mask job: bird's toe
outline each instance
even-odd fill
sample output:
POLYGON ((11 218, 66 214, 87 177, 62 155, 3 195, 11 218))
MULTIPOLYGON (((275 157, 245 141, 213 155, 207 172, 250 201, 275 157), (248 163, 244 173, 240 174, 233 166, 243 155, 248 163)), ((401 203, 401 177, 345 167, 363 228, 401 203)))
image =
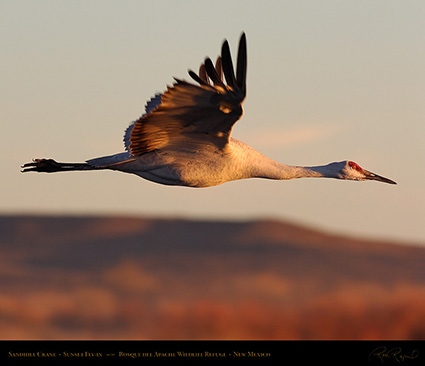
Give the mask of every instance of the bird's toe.
POLYGON ((21 172, 28 172, 32 171, 39 172, 53 172, 58 170, 59 166, 59 165, 55 160, 51 159, 33 159, 32 163, 27 163, 21 166, 22 169, 21 172))

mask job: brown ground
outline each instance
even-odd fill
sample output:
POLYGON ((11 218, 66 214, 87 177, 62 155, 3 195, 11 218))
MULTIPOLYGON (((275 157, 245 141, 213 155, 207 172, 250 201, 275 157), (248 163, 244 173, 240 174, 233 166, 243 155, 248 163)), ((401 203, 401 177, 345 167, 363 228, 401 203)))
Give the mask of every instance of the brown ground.
POLYGON ((2 251, 0 259, 0 339, 359 339, 425 339, 425 248, 340 237, 283 222, 265 221, 241 222, 205 222, 117 217, 0 216, 0 240, 2 251))

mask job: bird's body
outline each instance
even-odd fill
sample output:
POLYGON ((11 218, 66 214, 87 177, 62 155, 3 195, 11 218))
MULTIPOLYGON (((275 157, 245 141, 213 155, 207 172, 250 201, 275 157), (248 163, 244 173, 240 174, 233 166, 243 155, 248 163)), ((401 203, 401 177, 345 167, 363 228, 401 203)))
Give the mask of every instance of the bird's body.
POLYGON ((227 40, 223 43, 222 52, 215 65, 207 58, 200 68, 198 75, 189 70, 190 76, 201 85, 196 85, 177 79, 173 86, 168 88, 165 93, 156 95, 147 103, 144 115, 129 126, 124 135, 125 152, 88 160, 84 163, 58 163, 51 159, 38 159, 24 165, 24 171, 50 172, 107 169, 135 174, 147 180, 166 185, 173 185, 193 187, 207 187, 214 186, 230 181, 248 178, 289 179, 308 177, 323 177, 353 180, 375 180, 395 184, 393 181, 360 168, 356 163, 345 161, 314 167, 306 167, 285 165, 270 159, 244 143, 231 137, 231 129, 243 114, 242 103, 246 95, 246 72, 247 58, 245 34, 242 34, 239 46, 236 75, 234 71, 227 40), (223 72, 226 80, 227 86, 223 80, 223 72))
MULTIPOLYGON (((136 159, 125 153, 89 160, 87 164, 101 169, 105 168, 132 173, 151 181, 167 185, 175 185, 195 187, 204 187, 215 186, 229 181, 250 178, 290 179, 290 175, 293 174, 292 178, 296 178, 300 167, 292 167, 282 164, 270 159, 241 141, 231 138, 229 142, 224 149, 219 149, 213 144, 198 144, 194 146, 185 146, 180 149, 165 149, 148 153, 136 159)), ((312 176, 319 176, 318 172, 311 171, 312 176)))
POLYGON ((105 158, 88 160, 89 164, 101 168, 105 166, 116 170, 133 173, 153 182, 169 185, 177 185, 195 187, 204 187, 213 186, 233 180, 253 177, 254 161, 249 164, 250 158, 254 158, 259 153, 239 141, 232 139, 224 149, 219 149, 213 144, 189 143, 177 149, 164 149, 147 153, 138 158, 134 158, 124 153, 105 158), (124 157, 124 161, 110 165, 109 160, 113 161, 124 157))

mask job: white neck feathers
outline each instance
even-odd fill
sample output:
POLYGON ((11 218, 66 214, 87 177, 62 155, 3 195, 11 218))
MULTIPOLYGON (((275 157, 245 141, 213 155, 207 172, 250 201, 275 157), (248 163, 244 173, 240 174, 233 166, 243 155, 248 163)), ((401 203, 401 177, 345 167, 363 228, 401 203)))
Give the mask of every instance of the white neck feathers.
POLYGON ((301 178, 308 177, 322 177, 339 178, 339 175, 335 171, 333 164, 318 166, 307 167, 286 165, 273 160, 267 157, 245 144, 237 140, 232 139, 233 153, 238 163, 244 162, 247 177, 254 178, 263 178, 280 180, 301 178))

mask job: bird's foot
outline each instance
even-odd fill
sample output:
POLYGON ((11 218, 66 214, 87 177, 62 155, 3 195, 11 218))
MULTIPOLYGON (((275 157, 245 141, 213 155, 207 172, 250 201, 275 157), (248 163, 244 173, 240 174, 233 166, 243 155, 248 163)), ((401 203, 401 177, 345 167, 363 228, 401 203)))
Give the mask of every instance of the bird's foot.
POLYGON ((28 172, 32 171, 39 172, 47 172, 47 173, 60 171, 62 166, 62 164, 56 162, 55 160, 51 159, 33 159, 33 162, 24 164, 24 165, 20 167, 24 169, 21 170, 21 172, 28 172))

